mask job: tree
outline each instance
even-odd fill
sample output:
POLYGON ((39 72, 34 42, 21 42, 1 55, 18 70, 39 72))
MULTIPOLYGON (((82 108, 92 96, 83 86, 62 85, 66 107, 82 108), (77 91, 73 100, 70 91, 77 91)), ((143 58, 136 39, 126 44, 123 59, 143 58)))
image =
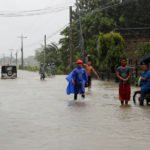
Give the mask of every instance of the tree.
POLYGON ((135 54, 140 58, 146 55, 150 54, 150 42, 145 42, 141 44, 137 47, 137 51, 135 51, 135 54))
POLYGON ((123 38, 119 33, 112 32, 110 33, 104 34, 100 34, 98 39, 97 56, 97 64, 100 70, 111 70, 113 73, 115 68, 119 63, 120 58, 125 55, 125 50, 124 52, 125 46, 125 42, 123 38))
MULTIPOLYGON (((54 43, 52 43, 48 45, 45 51, 46 55, 45 63, 47 64, 54 63, 55 63, 55 64, 57 68, 57 72, 59 72, 59 73, 63 71, 64 72, 63 68, 64 69, 62 65, 61 52, 57 45, 54 43)), ((41 48, 36 51, 35 57, 38 62, 43 63, 44 63, 44 47, 42 46, 41 48)))
MULTIPOLYGON (((70 31, 72 31, 72 37, 73 59, 73 63, 77 58, 81 57, 82 52, 81 47, 84 46, 85 54, 90 55, 92 60, 94 64, 97 69, 105 69, 112 68, 113 71, 115 65, 118 64, 119 57, 124 54, 124 50, 125 44, 123 38, 117 33, 112 33, 118 28, 128 28, 145 27, 149 27, 150 21, 149 17, 150 15, 150 10, 149 12, 150 5, 149 0, 122 0, 122 3, 120 3, 120 0, 78 0, 78 4, 76 4, 76 8, 72 14, 72 25, 65 28, 61 33, 62 37, 59 42, 59 46, 58 50, 53 44, 53 47, 48 47, 47 51, 47 60, 48 62, 52 60, 59 63, 58 64, 65 73, 69 72, 70 58, 70 51, 69 47, 70 37, 70 31), (84 45, 81 46, 81 30, 82 28, 82 35, 84 39, 84 45)), ((43 50, 43 46, 38 51, 36 55, 38 60, 43 61, 44 55, 43 50)), ((124 34, 129 34, 128 30, 123 30, 124 34)), ((138 33, 140 30, 135 31, 138 33)))

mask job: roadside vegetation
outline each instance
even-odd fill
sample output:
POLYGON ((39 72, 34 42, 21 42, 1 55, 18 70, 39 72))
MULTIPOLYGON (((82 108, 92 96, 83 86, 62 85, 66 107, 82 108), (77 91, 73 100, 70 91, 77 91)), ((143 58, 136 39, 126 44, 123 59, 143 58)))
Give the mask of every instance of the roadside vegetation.
MULTIPOLYGON (((78 0, 78 3, 73 11, 72 16, 72 22, 71 26, 68 25, 61 33, 62 37, 57 44, 55 43, 49 43, 46 49, 46 64, 51 63, 55 63, 57 67, 56 73, 63 74, 68 73, 75 64, 76 59, 83 56, 83 47, 84 49, 84 55, 89 56, 93 63, 94 67, 98 69, 99 72, 103 71, 107 71, 114 72, 115 68, 119 65, 119 61, 120 57, 125 56, 129 57, 126 51, 126 46, 127 44, 121 33, 116 32, 117 29, 136 28, 144 28, 149 26, 150 22, 149 15, 150 17, 150 10, 149 12, 150 5, 149 0, 123 0, 121 4, 119 0, 78 0), (71 55, 70 48, 70 35, 71 37, 71 45, 73 50, 71 55), (81 28, 82 30, 82 36, 81 33, 81 28), (71 35, 69 34, 71 30, 71 35), (70 59, 72 55, 72 60, 70 59), (73 66, 70 65, 73 63, 73 66)), ((133 57, 141 58, 143 56, 150 53, 150 42, 146 42, 141 44, 135 49, 133 57)), ((39 63, 44 63, 44 48, 42 45, 36 52, 35 57, 39 63)))

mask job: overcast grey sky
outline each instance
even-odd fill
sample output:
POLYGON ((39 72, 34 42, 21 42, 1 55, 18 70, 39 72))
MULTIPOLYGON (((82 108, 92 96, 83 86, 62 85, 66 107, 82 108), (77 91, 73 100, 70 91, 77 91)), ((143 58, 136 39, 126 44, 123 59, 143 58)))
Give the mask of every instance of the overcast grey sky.
POLYGON ((25 57, 29 56, 34 54, 35 49, 40 47, 41 46, 39 45, 43 43, 44 35, 45 34, 49 37, 47 43, 53 42, 57 42, 59 38, 58 34, 50 38, 52 34, 53 34, 63 27, 69 23, 69 7, 70 5, 74 5, 75 0, 0 0, 0 57, 2 57, 5 53, 5 57, 10 55, 10 49, 14 49, 14 54, 16 50, 19 50, 19 56, 20 54, 20 38, 16 38, 22 34, 28 37, 27 39, 24 39, 24 53, 25 57), (34 16, 12 17, 6 17, 8 13, 13 13, 17 11, 24 11, 42 9, 49 7, 51 8, 47 11, 51 12, 49 14, 34 16), (63 10, 59 12, 53 12, 59 10, 57 9, 62 9, 63 6, 63 10))

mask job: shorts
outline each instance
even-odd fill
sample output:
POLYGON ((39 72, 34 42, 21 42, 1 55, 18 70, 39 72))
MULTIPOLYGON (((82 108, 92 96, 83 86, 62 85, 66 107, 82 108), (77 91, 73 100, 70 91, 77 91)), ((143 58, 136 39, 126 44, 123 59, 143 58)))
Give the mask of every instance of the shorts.
POLYGON ((88 76, 88 87, 91 87, 92 83, 92 77, 90 76, 88 76))

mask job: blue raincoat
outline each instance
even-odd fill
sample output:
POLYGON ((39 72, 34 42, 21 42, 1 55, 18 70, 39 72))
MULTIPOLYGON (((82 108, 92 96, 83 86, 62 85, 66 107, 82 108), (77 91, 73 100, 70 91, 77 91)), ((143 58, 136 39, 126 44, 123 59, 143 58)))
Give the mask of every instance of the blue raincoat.
POLYGON ((72 84, 72 80, 76 81, 74 82, 76 83, 80 83, 81 85, 80 89, 78 89, 78 94, 83 94, 81 93, 85 92, 85 84, 88 80, 88 76, 84 68, 82 68, 78 66, 67 76, 66 80, 68 81, 68 85, 66 91, 66 92, 69 96, 69 94, 74 94, 75 92, 75 86, 76 85, 72 84))

